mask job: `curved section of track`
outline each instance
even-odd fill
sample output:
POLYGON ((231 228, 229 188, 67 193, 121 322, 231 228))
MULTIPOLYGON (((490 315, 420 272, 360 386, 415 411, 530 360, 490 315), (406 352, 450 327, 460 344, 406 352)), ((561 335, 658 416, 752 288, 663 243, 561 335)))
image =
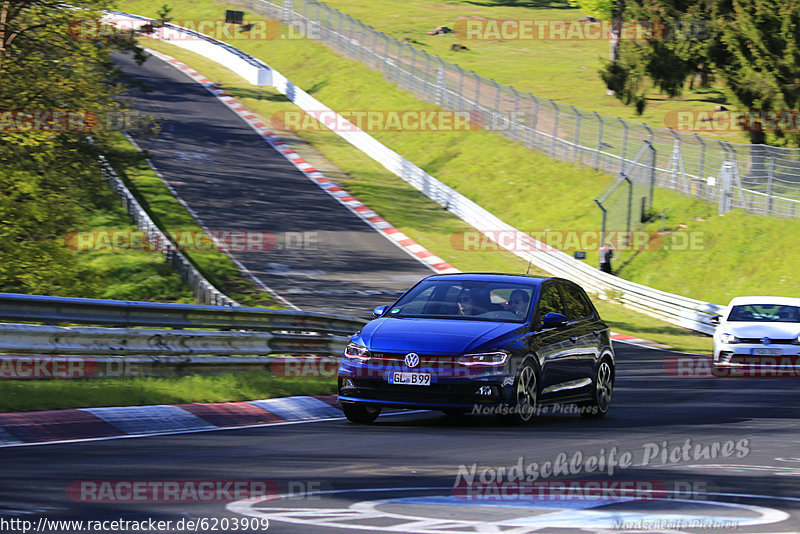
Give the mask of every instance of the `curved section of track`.
POLYGON ((265 232, 276 237, 276 246, 270 250, 269 240, 254 242, 251 250, 233 253, 246 269, 283 297, 304 310, 365 316, 376 303, 392 300, 416 281, 432 272, 377 232, 315 185, 214 96, 171 66, 153 56, 140 67, 127 55, 115 55, 115 61, 127 76, 145 84, 151 91, 133 93, 142 112, 154 115, 162 122, 162 130, 156 138, 135 137, 138 144, 150 153, 151 160, 164 178, 209 230, 222 232, 229 231, 265 232))

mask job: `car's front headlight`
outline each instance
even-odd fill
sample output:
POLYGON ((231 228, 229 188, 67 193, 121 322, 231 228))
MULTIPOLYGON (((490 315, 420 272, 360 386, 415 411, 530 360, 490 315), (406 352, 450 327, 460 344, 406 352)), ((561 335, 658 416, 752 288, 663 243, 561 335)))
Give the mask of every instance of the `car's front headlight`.
POLYGON ((799 334, 792 343, 798 345, 800 345, 800 334, 799 334))
POLYGON ((741 339, 730 333, 723 333, 720 337, 721 342, 727 344, 731 344, 742 343, 741 339))
POLYGON ((467 366, 481 365, 488 366, 494 366, 503 365, 506 361, 509 355, 506 351, 494 351, 490 352, 465 354, 459 358, 459 364, 467 366))
POLYGON ((348 359, 357 361, 364 362, 368 361, 372 356, 369 350, 365 347, 354 343, 350 343, 345 349, 344 353, 344 357, 348 359))

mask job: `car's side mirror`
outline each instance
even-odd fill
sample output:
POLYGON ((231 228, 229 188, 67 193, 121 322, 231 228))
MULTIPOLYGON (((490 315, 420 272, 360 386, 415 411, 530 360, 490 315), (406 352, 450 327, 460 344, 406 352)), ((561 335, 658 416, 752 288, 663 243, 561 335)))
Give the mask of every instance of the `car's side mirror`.
POLYGON ((720 324, 721 316, 717 315, 711 317, 710 322, 711 324, 716 326, 720 324))
POLYGON ((561 313, 548 312, 544 317, 543 322, 543 326, 549 328, 558 328, 566 326, 567 322, 567 317, 561 313))
POLYGON ((375 317, 378 317, 384 314, 388 307, 387 305, 381 305, 383 306, 378 306, 373 309, 372 312, 375 317))

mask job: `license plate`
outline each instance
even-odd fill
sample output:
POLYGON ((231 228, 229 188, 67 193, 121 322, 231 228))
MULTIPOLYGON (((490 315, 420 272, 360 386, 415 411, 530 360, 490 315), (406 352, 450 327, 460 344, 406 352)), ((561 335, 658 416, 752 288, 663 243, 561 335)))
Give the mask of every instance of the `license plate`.
POLYGON ((420 386, 429 386, 431 383, 431 373, 396 372, 390 372, 388 378, 388 383, 393 384, 413 385, 420 386))
POLYGON ((782 349, 764 348, 755 348, 751 350, 753 355, 772 356, 777 356, 783 354, 782 349))

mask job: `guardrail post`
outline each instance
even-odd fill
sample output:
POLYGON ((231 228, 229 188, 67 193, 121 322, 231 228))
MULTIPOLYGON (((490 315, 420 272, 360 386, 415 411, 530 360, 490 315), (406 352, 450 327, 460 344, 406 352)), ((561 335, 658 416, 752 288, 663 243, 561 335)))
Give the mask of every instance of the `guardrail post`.
POLYGON ((554 110, 553 128, 551 140, 550 153, 551 155, 555 156, 555 144, 558 133, 559 114, 559 110, 558 106, 556 102, 552 100, 549 100, 554 110))
POLYGON ((440 106, 444 106, 444 93, 446 89, 446 82, 444 62, 439 58, 440 65, 438 69, 436 88, 435 104, 440 106))
POLYGON ((540 104, 539 99, 530 93, 528 94, 534 102, 534 110, 532 119, 531 130, 531 147, 535 147, 536 141, 537 125, 539 116, 540 104))
POLYGON ((519 118, 518 119, 519 109, 519 104, 520 96, 516 89, 515 90, 512 86, 511 89, 514 95, 514 104, 511 118, 510 119, 511 134, 512 138, 516 139, 516 135, 519 118))
MULTIPOLYGON (((476 111, 483 116, 483 115, 480 103, 480 91, 481 81, 479 76, 475 72, 471 72, 474 78, 475 86, 475 92, 474 103, 476 111)), ((484 128, 488 130, 486 127, 486 123, 485 119, 482 123, 484 128)))
POLYGON ((578 152, 579 140, 581 121, 581 115, 575 106, 571 106, 572 109, 575 116, 575 128, 573 138, 573 159, 578 160, 578 152))
POLYGON ((770 156, 769 160, 768 173, 768 186, 767 191, 768 197, 767 212, 768 214, 772 213, 773 207, 773 190, 774 168, 775 164, 774 157, 770 156))
POLYGON ((729 161, 725 161, 722 165, 720 172, 720 196, 718 208, 718 214, 723 215, 731 210, 732 188, 731 165, 729 161))
POLYGON ((628 130, 629 129, 626 121, 618 117, 617 118, 623 127, 623 136, 621 149, 620 156, 620 171, 623 171, 627 162, 627 156, 628 130))
POLYGON ((493 130, 497 130, 497 122, 498 118, 502 112, 500 105, 501 88, 497 82, 493 80, 488 80, 493 84, 495 88, 495 97, 493 117, 493 130))
POLYGON ((593 112, 598 123, 598 141, 595 150, 593 165, 593 169, 599 169, 599 162, 600 154, 603 144, 603 130, 604 124, 601 116, 597 112, 593 112))

